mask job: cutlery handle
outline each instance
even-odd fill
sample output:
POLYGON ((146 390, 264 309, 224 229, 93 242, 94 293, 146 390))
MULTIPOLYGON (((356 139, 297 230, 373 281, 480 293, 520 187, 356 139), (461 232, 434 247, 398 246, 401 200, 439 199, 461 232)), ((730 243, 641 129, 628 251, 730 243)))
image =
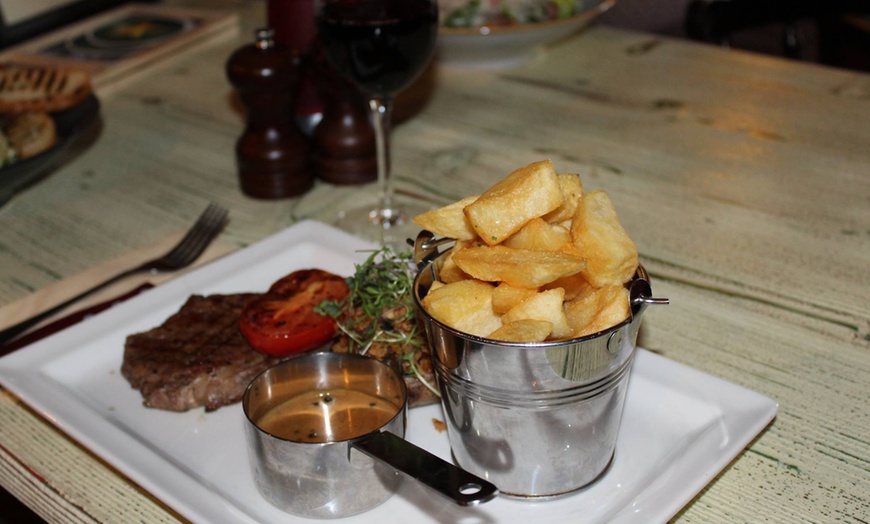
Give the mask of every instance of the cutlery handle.
POLYGON ((5 344, 0 344, 0 357, 4 356, 67 328, 89 317, 97 314, 117 304, 127 300, 154 286, 149 281, 134 289, 123 294, 66 315, 20 337, 5 344))
POLYGON ((8 327, 0 331, 0 346, 4 345, 44 320, 66 308, 72 304, 136 272, 136 270, 121 273, 101 283, 74 296, 67 300, 18 323, 8 327))

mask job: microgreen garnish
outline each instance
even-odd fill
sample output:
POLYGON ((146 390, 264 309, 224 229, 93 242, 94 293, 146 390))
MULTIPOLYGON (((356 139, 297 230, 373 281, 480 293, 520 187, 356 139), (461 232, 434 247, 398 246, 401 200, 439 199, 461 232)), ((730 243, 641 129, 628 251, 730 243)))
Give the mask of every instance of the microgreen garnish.
POLYGON ((414 318, 414 309, 411 294, 413 283, 413 279, 409 271, 411 260, 410 252, 394 253, 386 247, 373 252, 363 264, 358 266, 355 274, 347 279, 348 284, 351 290, 348 296, 352 298, 354 306, 361 307, 371 319, 381 315, 385 310, 405 306, 405 314, 402 320, 414 318))
POLYGON ((355 273, 346 279, 350 292, 342 301, 324 301, 314 309, 335 319, 339 329, 347 336, 349 352, 365 355, 374 343, 397 344, 403 348, 402 359, 408 362, 410 373, 438 396, 438 391, 427 381, 416 365, 415 354, 421 346, 412 294, 413 290, 411 252, 395 253, 387 247, 372 252, 364 263, 357 265, 355 273), (398 329, 400 323, 405 329, 398 329))
POLYGON ((410 352, 405 354, 404 359, 408 361, 412 374, 428 389, 433 392, 436 396, 440 397, 440 393, 433 385, 428 382, 424 376, 417 367, 415 359, 415 352, 410 352))

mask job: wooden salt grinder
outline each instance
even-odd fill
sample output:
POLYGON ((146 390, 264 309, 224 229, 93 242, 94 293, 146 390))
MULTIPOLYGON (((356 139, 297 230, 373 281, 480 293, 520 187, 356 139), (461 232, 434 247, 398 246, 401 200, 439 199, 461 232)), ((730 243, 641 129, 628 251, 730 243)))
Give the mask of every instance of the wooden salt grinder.
POLYGON ((310 162, 310 145, 295 123, 295 103, 303 68, 302 56, 283 44, 275 42, 272 29, 258 29, 255 43, 241 47, 232 54, 226 65, 227 77, 237 90, 247 113, 247 122, 243 133, 236 142, 236 159, 241 188, 246 195, 261 199, 274 199, 297 196, 312 188, 314 177, 310 162))

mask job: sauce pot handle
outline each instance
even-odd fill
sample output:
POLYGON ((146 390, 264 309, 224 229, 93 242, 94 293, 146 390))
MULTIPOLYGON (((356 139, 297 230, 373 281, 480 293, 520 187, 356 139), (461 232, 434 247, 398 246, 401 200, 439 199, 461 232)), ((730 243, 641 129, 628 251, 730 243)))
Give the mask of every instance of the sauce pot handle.
POLYGON ((363 453, 392 467, 401 473, 421 483, 461 506, 475 506, 493 499, 498 495, 498 488, 491 483, 445 461, 433 454, 387 431, 369 434, 350 445, 363 453))

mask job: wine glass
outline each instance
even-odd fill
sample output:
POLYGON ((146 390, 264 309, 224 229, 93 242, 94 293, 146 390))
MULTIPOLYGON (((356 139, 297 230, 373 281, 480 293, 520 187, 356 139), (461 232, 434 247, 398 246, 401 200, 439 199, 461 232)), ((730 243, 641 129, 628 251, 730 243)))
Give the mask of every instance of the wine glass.
POLYGON ((337 225, 345 230, 384 246, 396 247, 404 244, 406 238, 412 238, 417 235, 411 217, 426 210, 419 205, 414 210, 407 204, 399 206, 395 198, 391 177, 390 126, 393 98, 396 93, 409 86, 424 70, 434 52, 438 22, 437 0, 314 0, 314 12, 315 22, 325 57, 339 72, 355 84, 369 99, 369 106, 376 142, 379 200, 369 206, 344 212, 337 225))

